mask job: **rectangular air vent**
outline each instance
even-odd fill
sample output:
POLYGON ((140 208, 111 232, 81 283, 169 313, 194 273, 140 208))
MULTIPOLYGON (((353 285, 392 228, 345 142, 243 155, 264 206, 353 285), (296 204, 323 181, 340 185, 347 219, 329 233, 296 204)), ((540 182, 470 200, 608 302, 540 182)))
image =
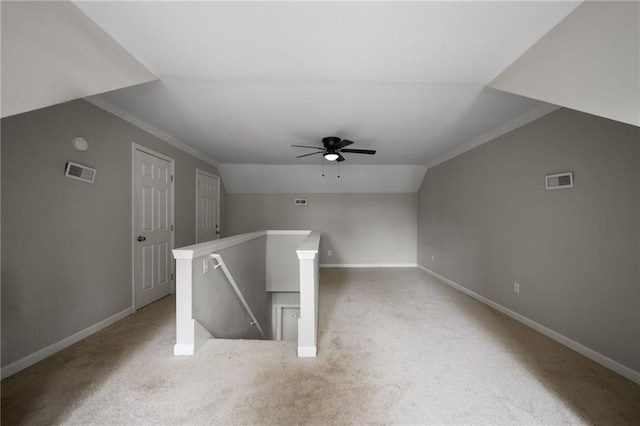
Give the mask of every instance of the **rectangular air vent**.
POLYGON ((74 179, 80 180, 86 182, 93 183, 95 178, 96 173, 96 169, 91 168, 77 163, 71 162, 67 162, 65 169, 65 176, 74 179))
POLYGON ((547 175, 545 179, 546 181, 546 190, 552 189, 556 189, 569 188, 573 186, 573 172, 565 172, 551 175, 547 175))
POLYGON ((303 198, 295 198, 294 203, 297 206, 306 206, 308 203, 307 199, 303 198))

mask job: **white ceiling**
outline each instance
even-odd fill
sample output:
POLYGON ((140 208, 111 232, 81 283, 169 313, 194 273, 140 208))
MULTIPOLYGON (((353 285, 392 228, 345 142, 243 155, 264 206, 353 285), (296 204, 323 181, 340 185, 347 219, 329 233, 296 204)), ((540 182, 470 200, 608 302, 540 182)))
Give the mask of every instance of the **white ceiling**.
POLYGON ((96 100, 186 144, 220 163, 319 164, 318 156, 295 160, 294 156, 309 152, 289 147, 293 144, 318 145, 323 136, 335 135, 357 141, 353 148, 378 149, 377 156, 347 155, 347 164, 425 165, 485 135, 540 110, 542 103, 484 87, 577 6, 580 2, 420 2, 398 3, 287 2, 279 3, 149 2, 74 2, 78 7, 150 70, 161 80, 104 94, 96 100))

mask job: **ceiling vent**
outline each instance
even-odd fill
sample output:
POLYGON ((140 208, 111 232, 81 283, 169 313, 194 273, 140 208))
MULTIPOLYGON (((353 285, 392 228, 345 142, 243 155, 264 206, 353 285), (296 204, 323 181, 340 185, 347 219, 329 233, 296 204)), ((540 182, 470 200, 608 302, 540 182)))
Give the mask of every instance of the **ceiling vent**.
POLYGON ((569 188, 573 187, 573 172, 564 172, 556 174, 548 175, 545 177, 546 182, 546 190, 554 189, 558 189, 569 188))
POLYGON ((65 176, 70 178, 79 180, 90 183, 93 183, 95 178, 96 173, 96 169, 91 168, 77 163, 71 162, 67 162, 65 169, 65 176))

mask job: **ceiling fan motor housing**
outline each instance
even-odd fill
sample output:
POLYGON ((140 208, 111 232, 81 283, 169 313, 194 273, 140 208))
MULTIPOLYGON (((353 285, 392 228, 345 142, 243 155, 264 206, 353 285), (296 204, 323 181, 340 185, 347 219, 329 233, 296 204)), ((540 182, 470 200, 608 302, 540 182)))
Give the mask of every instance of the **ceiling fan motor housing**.
POLYGON ((333 146, 338 144, 341 140, 339 137, 331 136, 330 137, 326 137, 322 139, 323 145, 328 149, 333 146))

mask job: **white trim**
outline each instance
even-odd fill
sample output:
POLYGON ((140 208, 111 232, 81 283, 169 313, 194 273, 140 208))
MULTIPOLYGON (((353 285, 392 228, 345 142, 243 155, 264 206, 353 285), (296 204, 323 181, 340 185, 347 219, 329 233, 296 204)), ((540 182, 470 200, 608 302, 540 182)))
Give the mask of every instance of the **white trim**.
POLYGON ((305 239, 296 250, 299 266, 299 295, 300 315, 298 319, 298 335, 297 344, 299 357, 315 357, 317 352, 316 348, 318 340, 318 302, 319 280, 319 261, 317 257, 319 249, 321 234, 319 231, 312 231, 305 239))
POLYGON ((309 230, 267 230, 267 235, 306 235, 311 233, 313 231, 309 230))
MULTIPOLYGON (((132 250, 131 255, 132 275, 131 279, 132 289, 132 305, 135 313, 137 309, 135 297, 135 257, 136 241, 135 212, 135 154, 137 150, 159 158, 169 162, 171 167, 171 222, 171 243, 170 251, 175 250, 175 201, 176 197, 175 192, 175 160, 170 157, 134 142, 132 142, 131 171, 132 171, 131 180, 131 238, 132 250)), ((170 284, 170 293, 175 295, 176 289, 176 266, 173 260, 169 258, 171 265, 171 274, 173 278, 170 284)))
POLYGON ((136 162, 135 158, 136 144, 132 142, 131 167, 131 237, 131 267, 132 265, 131 274, 131 295, 132 299, 131 304, 134 313, 136 312, 135 297, 135 238, 136 229, 135 210, 135 184, 136 162))
POLYGON ((298 346, 297 351, 298 357, 316 357, 317 355, 317 350, 316 346, 298 346))
POLYGON ((266 230, 262 231, 251 232, 223 238, 219 240, 214 240, 172 250, 175 259, 193 259, 202 256, 211 254, 215 251, 230 247, 255 238, 270 235, 304 235, 311 234, 312 231, 306 230, 299 231, 297 230, 266 230))
POLYGON ((617 373, 640 385, 640 372, 634 370, 621 364, 614 360, 567 337, 532 320, 474 292, 420 265, 416 266, 433 277, 481 302, 539 332, 544 335, 588 358, 617 373))
POLYGON ((177 356, 191 356, 195 354, 194 344, 175 344, 174 347, 174 355, 177 356))
POLYGON ((459 155, 485 143, 497 138, 511 131, 523 126, 561 108, 556 105, 543 103, 539 106, 490 131, 480 136, 475 139, 464 144, 457 148, 450 151, 427 164, 427 169, 434 167, 459 155))
POLYGON ((282 341, 282 312, 283 308, 295 308, 300 309, 300 304, 273 304, 273 316, 274 320, 272 321, 273 325, 272 336, 272 340, 282 341))
POLYGON ((307 237, 300 245, 296 250, 296 252, 298 259, 315 259, 317 254, 318 254, 321 235, 321 232, 317 231, 310 231, 307 237))
POLYGON ((271 338, 272 340, 276 340, 276 332, 277 328, 276 324, 277 320, 276 321, 277 315, 277 311, 276 306, 279 306, 276 304, 272 304, 271 325, 271 333, 272 331, 271 338))
POLYGON ((174 355, 193 355, 195 351, 196 336, 195 335, 195 319, 193 319, 193 262, 189 259, 179 259, 176 261, 177 267, 177 286, 181 289, 176 294, 176 343, 174 346, 174 355))
POLYGON ((133 313, 133 308, 130 307, 124 310, 94 324, 63 339, 44 348, 22 358, 2 368, 0 375, 2 379, 10 376, 24 369, 33 365, 83 339, 125 318, 133 313))
POLYGON ((374 263, 370 264, 320 264, 319 266, 322 268, 410 268, 419 266, 415 263, 400 263, 396 264, 378 263, 374 263))
POLYGON ((297 256, 299 260, 304 259, 315 259, 317 256, 317 251, 307 250, 309 251, 299 251, 297 252, 297 256))
POLYGON ((127 112, 96 96, 83 98, 84 100, 118 117, 173 146, 195 157, 200 159, 219 169, 220 163, 201 153, 183 142, 159 129, 141 120, 127 112))
POLYGON ((220 184, 221 180, 219 176, 210 173, 196 167, 196 184, 195 188, 196 194, 196 221, 195 225, 196 235, 196 243, 198 240, 198 215, 200 210, 198 203, 199 199, 198 194, 198 182, 199 184, 198 175, 201 174, 207 176, 216 180, 217 189, 216 192, 217 197, 216 208, 216 232, 217 232, 215 240, 220 239, 220 184))
POLYGON ((258 232, 247 233, 225 238, 218 240, 214 240, 177 249, 172 250, 175 259, 193 259, 202 256, 211 254, 214 251, 219 250, 233 246, 249 240, 267 235, 267 231, 256 231, 258 232))

